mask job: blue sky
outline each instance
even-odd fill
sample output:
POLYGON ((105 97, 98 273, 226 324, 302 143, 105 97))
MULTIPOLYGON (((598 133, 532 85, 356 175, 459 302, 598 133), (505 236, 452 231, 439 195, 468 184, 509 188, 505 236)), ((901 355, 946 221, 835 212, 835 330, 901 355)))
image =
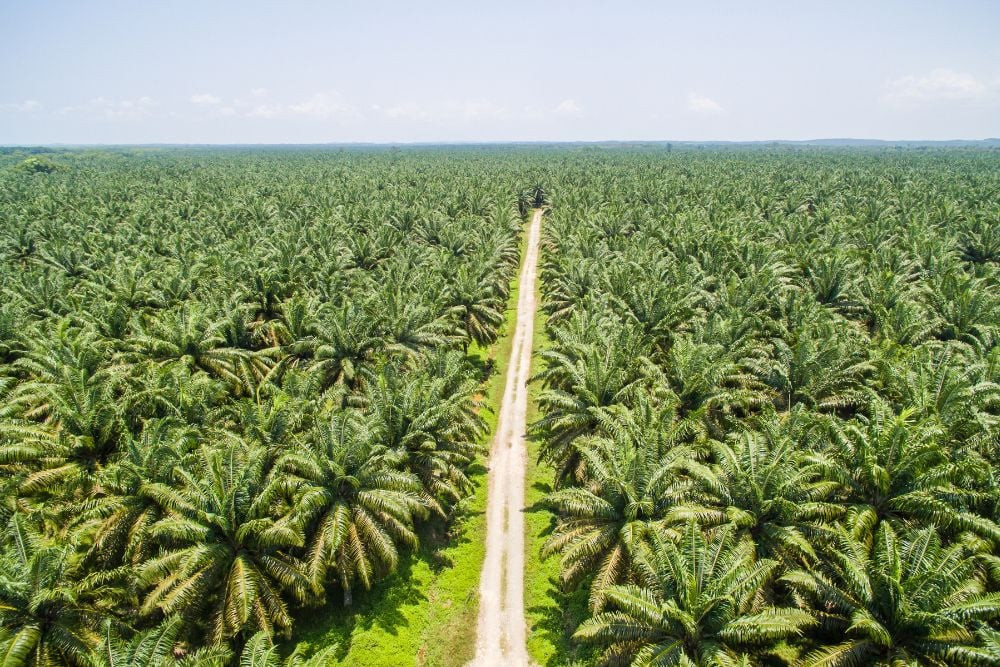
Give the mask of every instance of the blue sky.
POLYGON ((589 140, 621 139, 744 140, 843 137, 902 139, 983 138, 1000 134, 1000 1, 734 2, 522 2, 518 1, 358 2, 253 1, 75 2, 0 0, 0 144, 23 143, 275 142, 589 140))

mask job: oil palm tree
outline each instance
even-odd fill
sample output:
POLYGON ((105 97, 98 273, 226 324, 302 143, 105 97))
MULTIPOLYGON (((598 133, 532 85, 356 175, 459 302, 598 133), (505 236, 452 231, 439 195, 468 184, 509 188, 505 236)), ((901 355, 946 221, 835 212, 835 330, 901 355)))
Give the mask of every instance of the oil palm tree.
POLYGON ((650 339, 660 355, 668 352, 676 336, 689 330, 701 320, 707 296, 701 285, 697 284, 698 276, 676 275, 683 269, 678 269, 677 262, 655 261, 622 263, 619 272, 610 269, 609 284, 616 302, 621 304, 623 312, 636 321, 641 329, 650 339), (641 272, 647 274, 647 279, 638 281, 634 277, 641 272))
POLYGON ((95 582, 73 564, 72 544, 56 546, 48 543, 26 517, 17 514, 9 521, 5 533, 4 547, 0 557, 0 664, 12 667, 54 667, 61 665, 89 667, 98 663, 94 649, 99 639, 98 626, 108 613, 94 602, 95 582))
POLYGON ((471 483, 464 471, 480 449, 479 440, 485 431, 485 422, 479 413, 480 401, 474 396, 478 388, 474 382, 463 379, 457 383, 455 377, 432 375, 430 369, 407 373, 395 366, 387 364, 378 369, 367 383, 367 391, 358 399, 367 416, 368 427, 379 443, 402 454, 405 468, 415 474, 423 485, 429 502, 440 513, 442 505, 456 502, 471 489, 471 483))
POLYGON ((815 256, 808 258, 803 269, 807 286, 819 302, 843 312, 850 312, 856 308, 857 297, 855 280, 859 272, 856 261, 844 253, 833 252, 828 249, 823 249, 815 256))
POLYGON ((74 534, 88 544, 85 563, 111 569, 126 564, 139 565, 155 555, 156 546, 150 535, 151 528, 163 515, 162 507, 144 491, 151 484, 169 485, 173 482, 175 470, 180 467, 196 445, 196 435, 193 429, 180 426, 170 420, 150 420, 140 438, 129 439, 120 458, 103 470, 98 478, 102 493, 87 503, 81 503, 72 524, 74 534))
POLYGON ((611 586, 605 593, 612 610, 600 613, 583 622, 574 635, 577 639, 604 647, 602 659, 605 664, 658 665, 738 665, 745 652, 768 653, 781 640, 802 636, 804 630, 815 623, 812 615, 802 609, 768 606, 760 590, 776 577, 778 562, 754 559, 752 544, 746 540, 736 540, 731 529, 723 528, 706 537, 694 523, 689 523, 676 543, 656 533, 652 533, 648 552, 636 560, 637 584, 611 586))
POLYGON ((271 511, 278 502, 279 492, 268 487, 264 474, 267 453, 261 448, 249 448, 239 442, 202 445, 194 469, 177 468, 177 485, 154 483, 144 485, 143 492, 158 501, 166 515, 150 527, 150 535, 164 547, 162 553, 144 562, 137 569, 138 580, 147 590, 141 608, 143 613, 181 614, 190 619, 207 619, 209 639, 217 644, 238 635, 244 638, 257 631, 288 632, 292 624, 288 600, 308 601, 312 587, 301 565, 287 552, 305 543, 298 518, 290 513, 275 516, 271 511))
POLYGON ((184 619, 179 616, 171 616, 153 628, 138 633, 127 639, 123 638, 109 627, 104 630, 105 636, 100 648, 100 667, 165 667, 176 662, 176 652, 179 647, 181 634, 184 628, 184 619))
POLYGON ((317 425, 308 438, 282 456, 276 464, 276 478, 294 494, 301 519, 309 528, 305 567, 314 592, 321 594, 329 571, 333 572, 341 587, 346 605, 350 606, 355 583, 368 590, 377 577, 393 570, 398 562, 398 546, 416 546, 417 540, 413 523, 429 513, 422 486, 416 476, 401 469, 405 459, 405 452, 387 447, 376 440, 357 416, 345 412, 317 425))
POLYGON ((899 405, 912 406, 916 416, 938 423, 943 432, 944 440, 959 452, 969 447, 988 451, 988 442, 1000 419, 995 413, 995 407, 1000 405, 1000 383, 990 378, 989 362, 963 346, 950 346, 939 348, 922 347, 901 360, 881 364, 880 372, 885 395, 899 405))
POLYGON ((460 264, 456 271, 452 274, 446 304, 458 320, 463 340, 463 347, 467 350, 470 342, 483 346, 496 342, 500 326, 504 318, 504 301, 488 279, 490 274, 497 275, 491 267, 480 268, 477 272, 460 264))
POLYGON ((749 370, 743 359, 735 357, 723 344, 709 340, 698 340, 696 336, 686 334, 677 337, 668 355, 665 366, 667 379, 679 400, 679 417, 703 423, 706 433, 717 437, 725 432, 724 421, 736 411, 746 412, 768 403, 770 398, 763 383, 749 370))
POLYGON ((9 405, 20 413, 18 418, 0 419, 0 465, 23 468, 27 473, 21 485, 21 493, 30 496, 47 497, 53 500, 52 509, 58 509, 61 501, 93 495, 101 471, 116 457, 129 431, 112 381, 101 371, 91 373, 88 369, 62 365, 53 372, 58 376, 39 377, 21 384, 12 392, 9 405))
POLYGON ((810 537, 816 524, 836 521, 843 513, 843 507, 826 500, 839 487, 835 481, 821 479, 817 471, 803 462, 800 452, 801 442, 793 438, 797 433, 786 425, 762 418, 760 431, 747 431, 733 436, 725 442, 710 441, 711 463, 689 460, 680 464, 690 482, 681 501, 669 510, 666 518, 672 522, 695 521, 705 528, 733 524, 740 534, 751 539, 759 556, 786 562, 813 562, 817 556, 810 537))
MULTIPOLYGON (((375 299, 368 304, 370 316, 380 324, 389 352, 398 353, 407 359, 412 360, 423 351, 449 344, 452 340, 448 318, 422 299, 414 299, 412 295, 397 288, 385 288, 380 291, 375 299)), ((399 282, 398 278, 393 278, 389 285, 399 282)))
POLYGON ((949 272, 936 278, 927 284, 925 291, 925 298, 930 309, 939 318, 940 326, 936 336, 942 340, 955 340, 975 345, 996 340, 999 329, 996 323, 1000 312, 1000 300, 984 279, 955 272, 949 272))
POLYGON ((865 377, 873 371, 873 366, 869 360, 864 341, 858 340, 859 334, 851 336, 835 333, 836 327, 828 320, 823 322, 801 328, 784 337, 778 337, 773 340, 773 355, 768 369, 760 377, 775 390, 778 406, 786 410, 802 403, 819 410, 831 411, 856 407, 864 403, 868 396, 864 386, 865 377))
POLYGON ((379 322, 363 307, 350 303, 334 311, 317 324, 317 346, 314 352, 314 360, 308 369, 322 378, 324 386, 342 385, 357 386, 361 377, 360 373, 388 343, 379 331, 379 322))
POLYGON ((624 406, 641 391, 641 387, 655 381, 651 363, 645 355, 643 341, 633 329, 610 318, 583 317, 575 319, 574 326, 556 330, 557 344, 542 351, 543 369, 534 378, 542 381, 544 388, 538 399, 543 416, 531 426, 532 432, 542 438, 540 456, 555 465, 559 484, 580 476, 580 455, 575 451, 574 440, 596 432, 603 411, 616 406, 624 406), (598 340, 590 341, 591 327, 599 327, 602 333, 598 340))
POLYGON ((283 659, 278 647, 269 636, 264 633, 259 633, 250 638, 239 657, 239 667, 331 667, 337 663, 336 654, 339 648, 337 644, 330 644, 309 656, 307 647, 298 646, 288 657, 283 659))
POLYGON ((855 530, 865 530, 884 520, 905 526, 928 522, 943 528, 968 529, 993 539, 1000 539, 1000 530, 987 519, 970 514, 961 503, 967 494, 955 484, 961 476, 974 476, 962 468, 972 465, 971 461, 961 462, 953 460, 939 441, 940 428, 932 422, 914 419, 910 409, 894 414, 887 405, 875 405, 872 418, 862 417, 847 423, 830 422, 831 445, 828 450, 807 455, 804 460, 825 479, 837 483, 840 487, 829 500, 844 504, 848 511, 847 520, 855 530))
POLYGON ((988 592, 976 562, 968 557, 960 544, 945 547, 933 526, 903 534, 902 540, 890 523, 882 523, 874 534, 858 538, 846 532, 840 534, 821 569, 793 571, 782 579, 798 592, 803 608, 812 612, 818 620, 817 639, 823 645, 807 655, 803 664, 836 666, 841 665, 987 665, 1000 663, 997 653, 980 645, 977 629, 1000 617, 1000 593, 988 592))
POLYGON ((664 530, 663 520, 671 502, 677 498, 676 469, 691 452, 682 447, 671 447, 666 437, 669 427, 669 415, 657 415, 647 407, 634 415, 627 413, 602 419, 604 431, 615 435, 582 437, 574 444, 587 473, 585 484, 560 489, 548 495, 545 502, 559 515, 559 521, 542 547, 542 556, 561 554, 560 577, 564 586, 571 588, 590 577, 590 609, 597 612, 603 605, 605 592, 610 586, 627 581, 634 561, 651 532, 664 530))
POLYGON ((181 365, 191 369, 199 369, 226 382, 238 393, 249 394, 269 369, 266 357, 226 345, 225 320, 213 317, 206 306, 193 301, 146 318, 137 334, 132 339, 132 350, 123 358, 134 363, 152 362, 159 365, 181 365))

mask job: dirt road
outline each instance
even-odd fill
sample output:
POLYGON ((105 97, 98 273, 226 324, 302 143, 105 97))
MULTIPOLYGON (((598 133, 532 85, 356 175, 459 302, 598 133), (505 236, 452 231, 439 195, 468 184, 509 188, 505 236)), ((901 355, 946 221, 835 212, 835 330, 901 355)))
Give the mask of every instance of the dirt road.
POLYGON ((519 281, 519 293, 511 354, 497 427, 489 458, 486 552, 481 577, 476 653, 472 664, 476 667, 525 666, 529 664, 526 646, 526 624, 524 612, 524 514, 526 449, 524 440, 527 404, 527 381, 530 375, 535 311, 535 291, 542 210, 535 210, 529 226, 527 244, 519 281))

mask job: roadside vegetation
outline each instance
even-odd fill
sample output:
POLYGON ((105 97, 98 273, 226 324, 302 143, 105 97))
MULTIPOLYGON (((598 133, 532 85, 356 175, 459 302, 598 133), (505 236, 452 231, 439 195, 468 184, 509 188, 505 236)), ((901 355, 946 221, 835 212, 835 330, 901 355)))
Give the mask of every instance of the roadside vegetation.
POLYGON ((0 207, 4 221, 0 246, 0 393, 0 523, 0 653, 3 665, 327 664, 349 653, 351 641, 276 644, 317 613, 350 616, 354 607, 383 609, 368 592, 391 580, 424 567, 420 539, 445 546, 473 491, 488 423, 482 393, 494 370, 480 351, 497 340, 518 258, 519 197, 508 181, 490 178, 488 161, 419 156, 359 153, 338 154, 151 151, 59 154, 58 168, 39 170, 16 165, 0 174, 0 207))
POLYGON ((508 304, 498 340, 487 347, 473 343, 467 352, 475 364, 484 369, 490 378, 483 389, 483 402, 480 411, 487 425, 482 456, 466 470, 474 488, 454 509, 447 522, 441 520, 426 522, 419 531, 420 546, 404 557, 396 571, 381 581, 351 609, 345 609, 336 598, 298 622, 288 643, 292 646, 340 646, 343 650, 336 651, 337 664, 373 667, 412 664, 416 666, 463 667, 473 658, 476 639, 480 570, 485 554, 487 484, 486 449, 495 432, 511 350, 513 326, 519 289, 516 276, 511 280, 508 304))
POLYGON ((586 618, 559 637, 559 617, 550 614, 540 628, 552 634, 549 665, 589 647, 601 663, 643 665, 980 665, 1000 663, 999 477, 1000 471, 1000 163, 995 153, 755 153, 690 154, 674 160, 630 155, 566 171, 553 178, 543 273, 549 345, 538 377, 540 416, 533 427, 541 458, 555 469, 553 488, 543 501, 557 517, 541 552, 558 563, 557 609, 568 615, 585 595, 586 618))
POLYGON ((529 654, 542 665, 1000 665, 1000 154, 984 150, 709 150, 595 146, 554 148, 118 150, 1 150, 0 160, 0 666, 460 665, 472 657, 484 536, 484 459, 502 389, 523 222, 532 207, 546 206, 543 242, 527 490, 526 610, 529 654))

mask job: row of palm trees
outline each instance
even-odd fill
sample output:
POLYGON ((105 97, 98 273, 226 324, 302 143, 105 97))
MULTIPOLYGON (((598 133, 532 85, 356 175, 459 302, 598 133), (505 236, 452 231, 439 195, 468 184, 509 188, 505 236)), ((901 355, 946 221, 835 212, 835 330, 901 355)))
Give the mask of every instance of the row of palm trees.
POLYGON ((542 354, 540 420, 532 427, 543 457, 556 469, 557 488, 546 498, 555 520, 542 552, 559 560, 563 588, 587 591, 588 608, 572 635, 579 661, 636 665, 973 665, 1000 664, 1000 291, 995 229, 1000 228, 997 157, 990 153, 762 152, 640 153, 588 158, 551 176, 542 278, 551 344, 542 354))
POLYGON ((489 370, 467 353, 496 339, 518 258, 519 221, 515 193, 491 171, 494 160, 471 166, 459 156, 155 151, 147 153, 69 153, 53 157, 66 168, 47 175, 7 169, 0 176, 0 209, 5 222, 0 248, 0 499, 0 664, 17 665, 319 665, 334 662, 337 647, 284 651, 275 642, 290 635, 297 619, 330 596, 346 604, 389 573, 417 543, 426 521, 449 519, 470 489, 469 465, 480 452, 485 429, 479 392, 489 370))

